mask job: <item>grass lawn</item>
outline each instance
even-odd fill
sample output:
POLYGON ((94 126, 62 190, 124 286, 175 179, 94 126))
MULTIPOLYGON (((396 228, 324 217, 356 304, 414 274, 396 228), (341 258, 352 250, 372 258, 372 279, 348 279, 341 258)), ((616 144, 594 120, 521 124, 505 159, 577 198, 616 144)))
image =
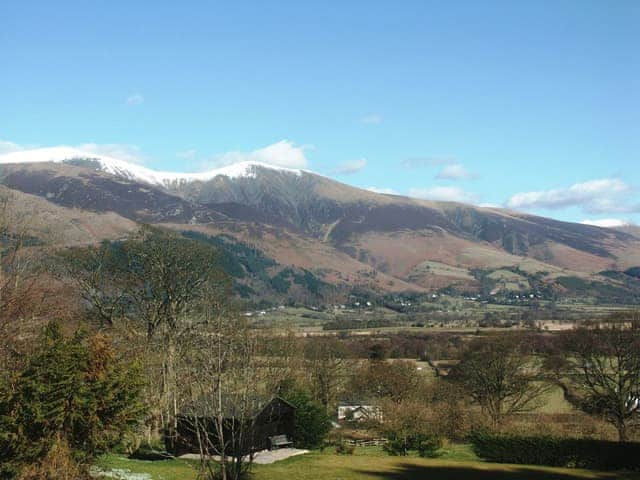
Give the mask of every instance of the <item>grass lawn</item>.
MULTIPOLYGON (((292 458, 270 465, 255 465, 252 477, 255 480, 280 480, 289 479, 312 480, 374 480, 378 479, 403 480, 556 480, 601 479, 640 480, 640 475, 598 472, 584 470, 487 463, 474 459, 473 454, 465 447, 455 447, 437 459, 425 459, 414 457, 391 457, 374 448, 358 448, 355 455, 336 455, 332 451, 316 452, 292 458)), ((110 454, 99 461, 98 466, 104 470, 115 469, 127 470, 133 473, 148 473, 153 480, 195 480, 197 475, 197 462, 180 460, 168 460, 155 462, 132 460, 110 454)))
POLYGON ((536 412, 553 414, 558 413, 573 413, 577 411, 572 406, 565 398, 562 389, 557 386, 553 386, 545 395, 543 404, 538 409, 537 407, 536 412))

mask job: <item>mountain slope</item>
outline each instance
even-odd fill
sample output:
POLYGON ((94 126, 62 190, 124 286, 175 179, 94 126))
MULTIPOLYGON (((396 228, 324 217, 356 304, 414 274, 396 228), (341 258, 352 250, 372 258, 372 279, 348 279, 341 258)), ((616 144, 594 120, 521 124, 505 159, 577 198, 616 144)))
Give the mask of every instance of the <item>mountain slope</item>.
POLYGON ((435 202, 363 191, 311 172, 251 163, 238 164, 202 174, 175 174, 155 171, 115 159, 77 151, 67 147, 0 156, 0 182, 8 188, 44 198, 56 204, 92 212, 113 212, 130 221, 164 224, 177 229, 229 235, 260 248, 283 264, 315 271, 329 281, 366 285, 384 291, 436 289, 455 285, 458 289, 479 290, 487 279, 505 277, 504 268, 519 271, 514 275, 536 276, 552 283, 561 277, 602 279, 596 274, 606 270, 623 270, 640 264, 640 239, 628 232, 560 221, 498 209, 483 208, 451 202, 435 202))
POLYGON ((113 212, 95 212, 84 210, 67 208, 53 203, 41 197, 6 188, 0 184, 0 199, 6 198, 10 201, 11 208, 7 211, 13 224, 24 230, 30 238, 37 239, 38 243, 68 246, 77 246, 93 244, 106 239, 117 239, 124 238, 138 229, 138 225, 133 221, 123 217, 113 212))

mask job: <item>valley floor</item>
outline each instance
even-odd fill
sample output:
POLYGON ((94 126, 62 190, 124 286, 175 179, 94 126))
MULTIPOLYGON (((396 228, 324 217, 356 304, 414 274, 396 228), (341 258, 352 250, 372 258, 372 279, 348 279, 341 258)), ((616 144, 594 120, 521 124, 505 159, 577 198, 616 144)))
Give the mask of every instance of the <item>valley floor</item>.
MULTIPOLYGON (((487 463, 474 459, 472 454, 464 449, 454 449, 435 459, 427 459, 412 457, 395 457, 386 455, 374 448, 358 448, 355 455, 337 455, 328 449, 323 452, 316 451, 269 465, 256 465, 253 470, 252 480, 283 480, 287 479, 306 480, 374 480, 378 479, 401 480, 568 480, 588 479, 605 480, 611 479, 630 480, 640 480, 640 474, 587 471, 587 470, 487 463)), ((135 480, 195 480, 197 476, 197 462, 183 460, 147 461, 131 460, 120 456, 110 455, 101 459, 97 466, 104 472, 115 470, 129 475, 110 477, 135 480)))

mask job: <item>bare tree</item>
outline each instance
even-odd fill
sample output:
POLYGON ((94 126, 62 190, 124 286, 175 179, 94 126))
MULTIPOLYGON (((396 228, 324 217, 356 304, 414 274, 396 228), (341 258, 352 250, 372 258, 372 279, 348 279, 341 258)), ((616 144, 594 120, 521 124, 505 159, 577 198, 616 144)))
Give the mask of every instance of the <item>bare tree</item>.
POLYGON ((339 392, 345 382, 348 363, 346 350, 340 341, 332 337, 319 337, 309 339, 304 349, 305 367, 315 399, 319 402, 328 410, 336 400, 339 392))
POLYGON ((415 362, 404 360, 373 360, 361 366, 353 372, 350 390, 361 398, 384 399, 396 404, 400 404, 407 400, 423 396, 426 386, 424 379, 417 371, 415 362))
POLYGON ((186 404, 181 420, 197 439, 202 469, 207 478, 240 479, 251 467, 255 442, 255 414, 264 386, 269 384, 258 359, 259 338, 256 332, 251 330, 245 319, 240 318, 227 308, 211 308, 207 313, 209 320, 207 324, 192 333, 191 348, 184 351, 186 361, 196 373, 191 380, 191 393, 193 401, 186 404))
POLYGON ((421 456, 429 456, 434 455, 441 445, 441 440, 439 434, 434 428, 435 423, 431 412, 425 402, 415 399, 407 399, 400 402, 395 402, 387 399, 382 401, 381 406, 383 413, 378 427, 382 435, 389 440, 384 449, 395 454, 406 456, 410 450, 417 450, 421 456))
POLYGON ((261 329, 263 342, 259 345, 260 349, 259 355, 260 367, 264 373, 266 379, 269 383, 266 387, 268 391, 278 392, 282 388, 289 382, 299 381, 307 373, 305 369, 305 361, 303 353, 304 340, 296 336, 295 332, 289 331, 285 333, 270 331, 266 329, 261 329))
POLYGON ((126 318, 127 310, 127 295, 130 285, 125 284, 125 279, 130 279, 127 270, 127 257, 123 255, 120 249, 113 248, 109 242, 105 241, 100 246, 83 249, 72 249, 62 253, 64 272, 77 286, 80 297, 90 306, 90 314, 103 326, 112 326, 126 318))
POLYGON ((640 425, 640 331, 636 323, 613 323, 590 328, 582 328, 565 335, 565 365, 560 369, 563 373, 558 378, 568 394, 567 398, 576 406, 587 413, 601 416, 615 427, 620 441, 626 441, 628 437, 628 429, 640 425))
POLYGON ((65 255, 71 276, 76 279, 82 295, 102 324, 111 325, 119 324, 135 330, 146 338, 146 347, 160 366, 157 384, 161 407, 159 415, 167 437, 171 439, 175 434, 177 414, 181 400, 180 383, 177 361, 179 345, 189 333, 207 320, 202 310, 211 307, 211 297, 226 300, 229 296, 229 281, 217 262, 217 251, 211 246, 160 229, 144 226, 135 237, 122 242, 108 243, 86 250, 77 250, 65 255))
POLYGON ((489 338, 479 339, 472 342, 462 356, 460 363, 451 370, 448 378, 459 384, 462 388, 490 419, 493 428, 500 427, 507 416, 530 411, 538 406, 542 396, 551 388, 539 374, 540 361, 522 351, 522 345, 517 337, 506 334, 489 338))
POLYGON ((20 357, 17 347, 19 332, 24 326, 25 322, 18 321, 34 311, 35 307, 46 293, 42 290, 37 292, 33 289, 35 278, 30 272, 31 258, 25 247, 27 237, 27 219, 17 214, 15 210, 15 200, 11 192, 0 191, 0 375, 8 373, 15 362, 20 357))
POLYGON ((23 286, 22 282, 27 270, 28 264, 21 255, 26 237, 26 222, 21 222, 16 218, 12 208, 12 197, 8 194, 1 194, 0 199, 0 328, 5 327, 10 319, 15 317, 20 312, 19 294, 23 286))

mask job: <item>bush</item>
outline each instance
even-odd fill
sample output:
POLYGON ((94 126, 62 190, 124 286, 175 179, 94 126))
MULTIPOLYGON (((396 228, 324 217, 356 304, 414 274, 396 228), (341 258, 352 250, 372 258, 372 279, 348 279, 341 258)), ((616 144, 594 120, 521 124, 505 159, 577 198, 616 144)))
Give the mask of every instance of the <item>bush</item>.
POLYGON ((296 407, 293 440, 296 447, 303 448, 315 448, 320 446, 331 428, 331 421, 324 408, 312 401, 306 392, 293 388, 289 388, 280 393, 283 399, 284 399, 296 407))
POLYGON ((381 435, 387 439, 387 443, 384 447, 385 451, 391 455, 407 455, 411 451, 417 451, 421 456, 430 457, 436 456, 438 451, 442 444, 442 436, 435 426, 433 413, 422 400, 408 399, 398 403, 391 401, 383 402, 381 406, 383 420, 380 424, 378 430, 381 435))
POLYGON ((90 478, 84 469, 79 466, 73 457, 73 453, 66 441, 61 438, 57 438, 54 442, 44 458, 22 468, 16 480, 77 480, 90 478))
POLYGON ((473 415, 463 400, 466 396, 453 382, 439 381, 434 384, 433 399, 430 406, 430 424, 432 429, 440 436, 449 440, 461 442, 465 440, 471 431, 471 425, 473 421, 473 415))
POLYGON ((627 470, 640 471, 640 443, 633 442, 616 442, 588 439, 569 439, 547 436, 534 437, 510 435, 497 435, 484 432, 474 432, 470 437, 474 451, 479 457, 493 462, 582 468, 604 470, 627 470))
POLYGON ((336 445, 336 449, 335 449, 337 454, 346 455, 353 455, 355 450, 355 446, 353 445, 348 445, 348 444, 344 442, 340 442, 336 445))
MULTIPOLYGON (((3 476, 10 466, 19 478, 40 478, 55 479, 54 471, 59 468, 62 473, 72 471, 73 465, 83 472, 95 456, 118 444, 125 433, 137 425, 144 411, 141 399, 143 380, 139 367, 119 360, 109 339, 100 333, 91 337, 79 331, 69 338, 64 337, 58 324, 52 323, 44 328, 32 355, 27 359, 25 368, 19 372, 10 388, 0 386, 0 453, 3 476)), ((70 475, 65 478, 80 478, 77 474, 70 475)))
POLYGON ((129 455, 129 457, 134 459, 152 461, 171 459, 175 457, 170 453, 165 450, 163 446, 154 446, 149 444, 145 442, 142 444, 129 455))
POLYGON ((415 446, 418 453, 421 457, 429 457, 431 458, 439 456, 439 451, 442 447, 442 441, 439 437, 433 436, 429 437, 424 437, 417 440, 415 446))
POLYGON ((421 457, 434 457, 438 456, 438 452, 442 445, 442 440, 438 437, 434 435, 418 434, 420 435, 404 436, 388 435, 388 440, 383 449, 391 455, 407 456, 410 451, 417 451, 421 457))
POLYGON ((404 456, 408 454, 410 445, 406 438, 395 437, 393 438, 388 438, 386 443, 382 448, 390 455, 395 456, 400 455, 404 456))

